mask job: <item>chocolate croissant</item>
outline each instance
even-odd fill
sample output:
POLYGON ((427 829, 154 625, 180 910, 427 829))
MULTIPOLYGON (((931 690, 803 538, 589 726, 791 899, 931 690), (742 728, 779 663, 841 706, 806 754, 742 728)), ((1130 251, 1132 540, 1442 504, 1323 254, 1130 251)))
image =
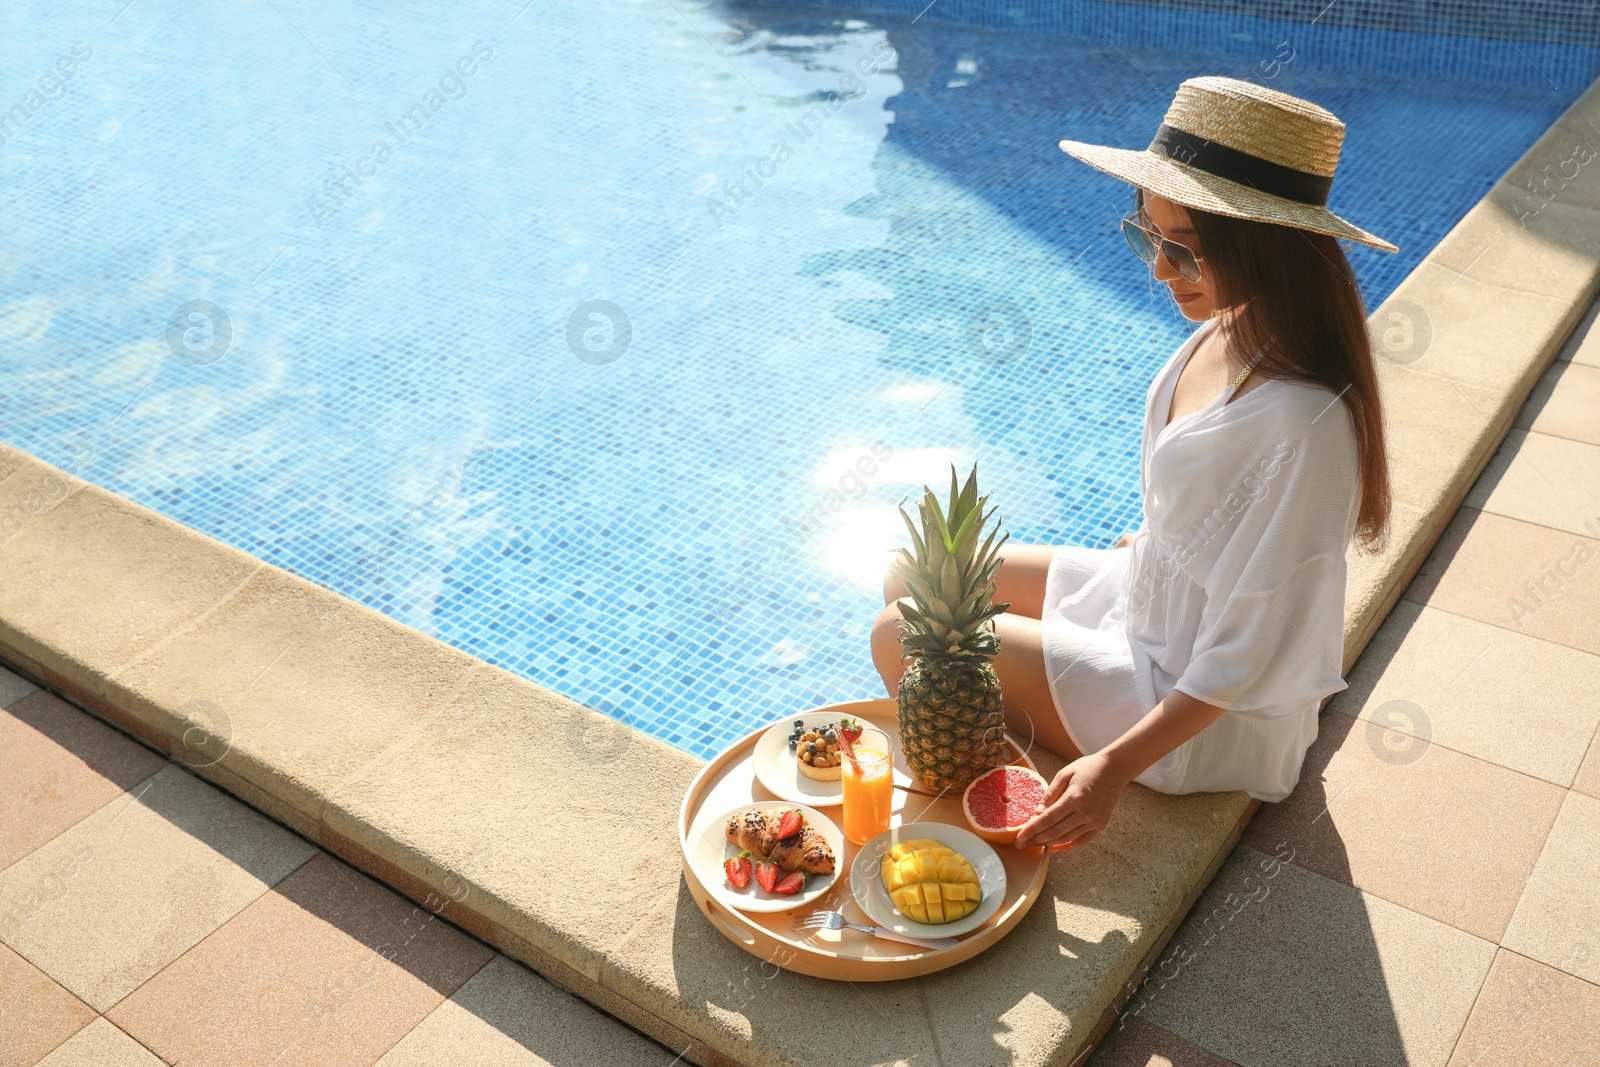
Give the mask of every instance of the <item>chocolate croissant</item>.
POLYGON ((748 849, 756 858, 766 858, 774 848, 781 812, 764 812, 758 809, 748 809, 729 817, 725 832, 726 839, 740 849, 748 849))
POLYGON ((808 824, 798 834, 777 842, 773 848, 769 858, 785 871, 801 870, 808 873, 831 874, 835 871, 835 857, 825 839, 808 824))

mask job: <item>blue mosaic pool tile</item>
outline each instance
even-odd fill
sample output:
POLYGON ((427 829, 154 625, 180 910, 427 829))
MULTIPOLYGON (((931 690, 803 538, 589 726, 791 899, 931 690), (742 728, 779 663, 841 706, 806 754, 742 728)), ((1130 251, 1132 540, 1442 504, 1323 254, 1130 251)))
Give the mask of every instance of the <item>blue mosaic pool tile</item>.
POLYGON ((1423 3, 1388 0, 1284 0, 1166 0, 1155 15, 1147 4, 1104 0, 1074 0, 1069 4, 1032 0, 1001 5, 977 0, 942 0, 930 6, 920 0, 873 0, 870 10, 982 27, 1080 37, 1130 47, 1180 49, 1200 37, 1219 53, 1233 54, 1244 61, 1235 76, 1267 84, 1292 64, 1310 58, 1320 65, 1350 67, 1390 76, 1584 89, 1600 72, 1600 8, 1589 0, 1427 0, 1423 3), (1436 44, 1442 36, 1456 37, 1445 48, 1436 44))
MULTIPOLYGON (((1073 0, 1065 4, 1052 0, 869 0, 865 3, 817 5, 855 12, 907 15, 923 20, 1014 31, 1078 35, 1138 32, 1139 25, 1152 35, 1201 28, 1201 32, 1236 29, 1235 19, 1255 19, 1423 36, 1454 35, 1479 37, 1500 42, 1594 45, 1600 42, 1600 7, 1591 0, 1073 0), (1162 9, 1158 16, 1148 13, 1151 7, 1162 9)), ((1381 40, 1358 51, 1368 61, 1394 59, 1401 50, 1381 40)), ((1118 43, 1149 44, 1163 42, 1160 37, 1111 37, 1118 43)))
POLYGON ((1349 251, 1369 305, 1383 298, 1585 86, 1594 42, 1552 35, 1521 41, 1521 68, 1503 41, 1388 24, 1293 24, 1294 58, 1270 68, 1284 19, 1076 0, 1100 31, 1023 33, 939 21, 999 9, 943 0, 923 17, 753 5, 541 1, 515 18, 502 4, 322 5, 288 1, 214 13, 140 3, 110 18, 26 0, 0 9, 0 70, 45 71, 80 39, 94 49, 68 83, 1 143, 0 439, 704 757, 771 717, 882 692, 867 649, 886 551, 902 538, 895 506, 975 460, 1014 541, 1107 545, 1139 521, 1136 457, 1147 381, 1190 329, 1116 231, 1130 190, 1058 152, 1060 137, 1144 146, 1181 80, 1203 72, 1255 78, 1330 107, 1350 126, 1332 206, 1403 249, 1349 251), (327 189, 479 42, 494 50, 362 186, 349 183, 331 215, 327 189), (168 340, 174 310, 198 299, 223 309, 233 338, 214 362, 168 340), (625 311, 633 334, 620 359, 595 359, 608 331, 575 313, 594 300, 625 311), (1027 334, 1010 362, 972 343, 974 320, 992 310, 998 348, 1027 334), (876 58, 883 67, 851 91, 845 77, 876 58), (828 116, 799 131, 810 107, 828 116))

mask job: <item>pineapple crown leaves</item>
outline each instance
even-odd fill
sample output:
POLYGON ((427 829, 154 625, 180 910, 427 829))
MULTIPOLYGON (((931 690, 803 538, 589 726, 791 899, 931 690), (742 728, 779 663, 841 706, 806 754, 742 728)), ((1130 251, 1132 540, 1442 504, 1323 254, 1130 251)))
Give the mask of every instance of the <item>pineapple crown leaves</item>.
POLYGON ((987 620, 1009 608, 1009 603, 993 604, 993 577, 1001 561, 998 552, 1010 535, 1001 535, 997 521, 980 546, 979 541, 996 509, 984 510, 989 498, 978 496, 975 464, 965 483, 959 489, 956 471, 952 464, 949 500, 944 509, 931 489, 924 486, 924 497, 918 506, 921 522, 920 532, 903 507, 899 510, 912 539, 912 550, 900 549, 891 569, 907 586, 912 603, 901 605, 902 619, 900 637, 908 655, 941 658, 991 657, 999 651, 999 638, 987 620))

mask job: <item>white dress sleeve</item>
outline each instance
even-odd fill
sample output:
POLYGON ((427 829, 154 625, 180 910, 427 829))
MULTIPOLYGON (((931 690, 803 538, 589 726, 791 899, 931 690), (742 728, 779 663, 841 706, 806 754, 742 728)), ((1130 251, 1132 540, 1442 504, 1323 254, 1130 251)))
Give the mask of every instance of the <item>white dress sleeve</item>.
POLYGON ((1342 676, 1346 551, 1359 506, 1359 466, 1352 419, 1346 406, 1320 387, 1290 389, 1274 407, 1276 417, 1252 428, 1248 462, 1224 467, 1232 484, 1223 489, 1207 520, 1218 519, 1215 535, 1205 522, 1192 528, 1200 532, 1176 553, 1177 562, 1206 593, 1191 658, 1173 688, 1229 711, 1271 713, 1347 688, 1342 676))

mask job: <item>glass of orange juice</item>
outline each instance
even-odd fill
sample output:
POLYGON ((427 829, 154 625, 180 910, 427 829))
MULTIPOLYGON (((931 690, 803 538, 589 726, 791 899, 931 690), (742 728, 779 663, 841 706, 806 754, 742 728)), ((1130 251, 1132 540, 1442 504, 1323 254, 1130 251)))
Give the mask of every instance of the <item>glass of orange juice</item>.
POLYGON ((892 792, 892 759, 888 739, 882 732, 868 727, 852 746, 854 759, 846 757, 842 766, 842 781, 843 829, 845 836, 859 846, 890 828, 892 792))

